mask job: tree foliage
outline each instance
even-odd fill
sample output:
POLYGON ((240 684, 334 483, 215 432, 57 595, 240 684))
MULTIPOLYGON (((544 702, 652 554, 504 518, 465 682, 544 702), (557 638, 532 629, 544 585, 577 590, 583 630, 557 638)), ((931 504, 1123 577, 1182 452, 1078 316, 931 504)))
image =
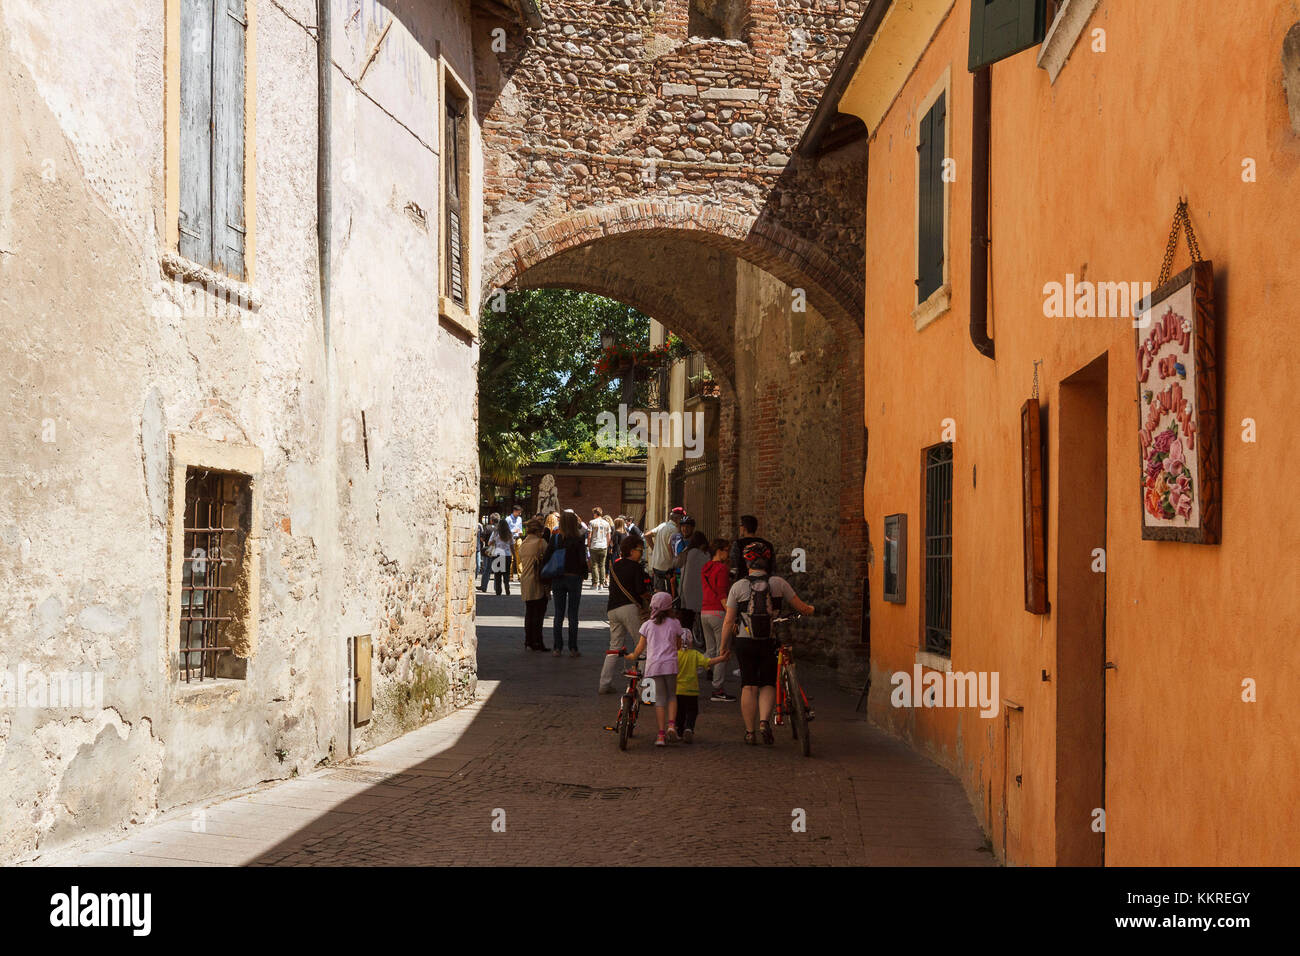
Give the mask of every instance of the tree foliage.
POLYGON ((612 330, 618 342, 641 343, 648 341, 649 319, 637 310, 601 296, 567 290, 526 290, 506 293, 502 311, 492 309, 492 296, 484 308, 481 325, 479 376, 479 452, 483 480, 499 484, 512 484, 520 469, 546 448, 556 448, 558 460, 615 460, 619 459, 570 457, 608 452, 595 446, 598 413, 618 409, 619 384, 597 371, 603 330, 612 330))

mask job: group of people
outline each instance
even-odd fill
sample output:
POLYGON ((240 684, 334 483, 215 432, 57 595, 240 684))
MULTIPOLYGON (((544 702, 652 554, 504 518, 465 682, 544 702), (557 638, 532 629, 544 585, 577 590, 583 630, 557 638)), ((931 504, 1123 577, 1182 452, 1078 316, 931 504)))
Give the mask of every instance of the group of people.
POLYGON ((593 508, 590 522, 583 521, 572 509, 522 519, 522 507, 516 504, 507 518, 493 513, 482 525, 479 532, 480 592, 486 593, 490 575, 494 580, 496 595, 511 595, 511 579, 518 580, 525 605, 525 648, 561 656, 564 649, 564 624, 568 623, 568 649, 571 657, 581 657, 577 642, 579 610, 584 583, 589 577, 596 591, 606 588, 616 556, 627 539, 640 537, 640 529, 627 516, 607 517, 600 507, 593 508), (554 636, 552 648, 546 646, 543 635, 547 604, 554 601, 554 636))
POLYGON ((643 675, 655 684, 656 746, 693 741, 699 712, 700 674, 705 674, 711 702, 737 701, 726 690, 726 664, 735 656, 741 685, 740 706, 747 744, 775 742, 770 722, 776 699, 777 646, 769 624, 786 602, 804 616, 814 613, 784 578, 772 574, 776 549, 759 534, 756 516, 742 515, 737 539, 708 539, 682 507, 673 508, 663 523, 644 533, 623 515, 611 521, 596 507, 588 524, 570 509, 524 520, 518 505, 506 519, 493 514, 480 537, 482 592, 486 592, 489 572, 496 575, 496 594, 509 594, 512 574, 519 579, 525 607, 525 649, 546 652, 543 634, 548 599, 554 602, 553 656, 562 656, 567 620, 569 655, 578 658, 578 615, 584 582, 589 576, 597 590, 606 588, 610 641, 598 682, 598 693, 613 693, 623 658, 647 656, 643 675))

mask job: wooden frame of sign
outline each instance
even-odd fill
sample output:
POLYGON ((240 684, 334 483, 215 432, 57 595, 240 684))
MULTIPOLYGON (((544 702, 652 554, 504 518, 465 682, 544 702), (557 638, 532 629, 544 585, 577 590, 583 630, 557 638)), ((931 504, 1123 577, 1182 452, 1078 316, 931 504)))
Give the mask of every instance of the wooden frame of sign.
POLYGON ((884 601, 899 604, 906 604, 907 536, 907 515, 902 513, 884 516, 884 555, 882 565, 883 578, 882 593, 884 601))
POLYGON ((1137 354, 1141 515, 1142 539, 1217 544, 1220 539, 1220 459, 1213 268, 1210 260, 1198 261, 1139 303, 1135 333, 1137 354))
POLYGON ((1022 444, 1022 502, 1023 536, 1024 600, 1025 611, 1036 614, 1045 614, 1048 609, 1046 573, 1046 553, 1042 467, 1041 419, 1039 401, 1032 397, 1021 406, 1022 444))

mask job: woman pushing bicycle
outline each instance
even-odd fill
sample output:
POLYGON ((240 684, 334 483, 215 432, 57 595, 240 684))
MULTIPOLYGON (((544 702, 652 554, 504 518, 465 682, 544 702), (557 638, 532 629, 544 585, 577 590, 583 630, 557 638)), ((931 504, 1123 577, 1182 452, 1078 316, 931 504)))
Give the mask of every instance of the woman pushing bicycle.
POLYGON ((758 733, 767 745, 775 743, 770 721, 776 698, 777 662, 777 645, 772 636, 772 619, 779 611, 781 601, 788 599, 792 607, 805 616, 813 616, 815 609, 801 600, 788 582, 779 576, 769 576, 770 561, 766 553, 745 554, 749 574, 732 585, 727 597, 720 654, 726 656, 734 638, 736 656, 740 665, 742 690, 740 699, 746 744, 756 744, 758 733))

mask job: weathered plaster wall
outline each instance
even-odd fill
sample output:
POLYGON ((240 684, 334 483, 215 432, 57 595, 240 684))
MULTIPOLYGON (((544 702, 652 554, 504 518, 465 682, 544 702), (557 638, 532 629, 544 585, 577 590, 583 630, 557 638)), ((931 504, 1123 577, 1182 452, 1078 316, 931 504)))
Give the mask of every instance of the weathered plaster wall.
MULTIPOLYGON (((449 413, 473 394, 477 347, 441 328, 429 303, 438 283, 436 214, 420 228, 405 203, 436 210, 437 156, 416 141, 420 123, 438 115, 432 37, 467 71, 471 54, 467 8, 409 4, 359 87, 336 72, 335 328, 327 355, 319 309, 316 236, 316 51, 311 0, 249 0, 255 21, 256 292, 261 308, 249 309, 165 278, 165 4, 2 1, 0 9, 0 311, 0 387, 10 414, 0 438, 3 490, 0 494, 0 670, 91 671, 103 677, 103 706, 83 712, 24 706, 0 710, 0 859, 10 859, 147 818, 161 809, 269 778, 291 775, 347 751, 346 641, 357 633, 375 636, 376 715, 353 741, 366 747, 456 705, 473 691, 473 638, 464 604, 448 598, 447 565, 464 563, 449 535, 463 513, 472 521, 476 468, 473 417, 449 413), (166 652, 170 437, 177 433, 260 449, 260 618, 246 680, 179 690, 166 652), (376 432, 363 441, 360 411, 376 432)), ((336 0, 340 29, 335 56, 343 73, 356 67, 350 55, 381 6, 336 0)))

